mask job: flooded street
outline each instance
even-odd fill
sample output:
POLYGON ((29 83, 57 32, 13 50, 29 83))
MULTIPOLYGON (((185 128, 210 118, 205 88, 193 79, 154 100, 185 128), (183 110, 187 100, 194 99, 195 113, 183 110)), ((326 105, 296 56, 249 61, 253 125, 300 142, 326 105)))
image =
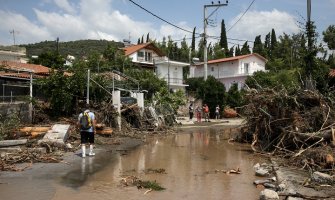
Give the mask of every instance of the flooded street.
MULTIPOLYGON (((53 199, 65 199, 70 196, 74 199, 184 199, 257 199, 259 196, 259 192, 252 183, 254 179, 254 173, 252 169, 253 162, 246 151, 247 147, 236 144, 228 144, 227 140, 223 140, 223 136, 222 132, 213 130, 209 131, 204 131, 198 130, 166 137, 164 138, 152 138, 148 139, 148 144, 142 146, 126 155, 117 157, 116 162, 91 176, 89 176, 86 183, 81 187, 75 189, 70 187, 59 186, 53 199), (135 187, 122 187, 119 182, 121 178, 130 175, 134 175, 143 180, 155 180, 162 186, 167 189, 163 191, 153 191, 146 195, 143 195, 146 189, 139 190, 135 187), (234 174, 229 175, 222 173, 215 173, 214 170, 233 169, 238 167, 242 170, 242 174, 238 175, 234 174), (151 169, 158 169, 161 168, 165 169, 168 174, 146 174, 144 170, 151 169)), ((84 167, 82 173, 86 175, 86 167, 95 167, 89 165, 84 167)))
MULTIPOLYGON (((150 137, 145 144, 129 152, 119 149, 118 153, 110 154, 106 153, 80 160, 70 171, 58 172, 54 174, 39 174, 44 178, 34 179, 37 184, 32 188, 31 184, 20 188, 20 193, 33 195, 37 199, 50 199, 57 200, 70 199, 74 200, 95 199, 209 199, 259 199, 259 192, 252 183, 255 179, 253 168, 254 163, 259 161, 249 153, 249 146, 228 143, 226 136, 222 130, 208 129, 181 130, 178 134, 162 137, 150 137), (120 183, 121 178, 131 175, 137 176, 142 180, 156 181, 166 190, 160 191, 153 191, 144 195, 146 189, 138 189, 134 186, 124 187, 120 183), (227 174, 220 172, 215 173, 215 170, 228 170, 237 168, 241 170, 242 174, 227 174), (166 169, 166 174, 144 173, 147 169, 166 169), (36 192, 40 193, 34 193, 34 187, 36 192)), ((0 193, 4 193, 4 185, 0 185, 0 193)))

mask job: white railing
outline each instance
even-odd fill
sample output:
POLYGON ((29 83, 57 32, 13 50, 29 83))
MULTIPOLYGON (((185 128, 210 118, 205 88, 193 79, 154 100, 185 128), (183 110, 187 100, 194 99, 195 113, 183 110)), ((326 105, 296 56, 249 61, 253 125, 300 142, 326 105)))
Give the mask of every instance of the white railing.
POLYGON ((183 79, 177 78, 170 78, 170 81, 168 81, 168 78, 164 78, 164 79, 167 83, 180 85, 184 84, 184 83, 183 79))

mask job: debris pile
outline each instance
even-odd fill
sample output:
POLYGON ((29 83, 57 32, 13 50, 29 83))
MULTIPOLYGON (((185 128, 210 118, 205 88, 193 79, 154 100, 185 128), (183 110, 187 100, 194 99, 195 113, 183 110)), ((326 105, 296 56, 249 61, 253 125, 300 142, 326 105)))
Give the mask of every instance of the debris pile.
POLYGON ((335 143, 335 138, 333 127, 335 124, 335 118, 334 101, 330 98, 324 96, 316 91, 298 89, 293 91, 289 91, 285 89, 272 89, 266 88, 257 90, 255 89, 249 90, 246 96, 247 105, 243 109, 242 113, 247 119, 247 125, 241 128, 241 133, 237 139, 251 143, 254 151, 263 152, 271 152, 277 155, 280 155, 286 158, 290 158, 292 162, 300 167, 304 167, 312 169, 333 169, 335 151, 332 147, 335 143))

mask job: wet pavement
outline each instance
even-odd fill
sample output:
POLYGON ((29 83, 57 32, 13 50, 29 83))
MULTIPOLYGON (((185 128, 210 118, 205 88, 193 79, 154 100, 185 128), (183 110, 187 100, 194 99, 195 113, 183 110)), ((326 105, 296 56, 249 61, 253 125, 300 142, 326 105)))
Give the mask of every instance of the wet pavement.
POLYGON ((255 179, 253 165, 260 161, 251 154, 249 146, 235 143, 228 143, 228 132, 218 128, 214 129, 207 128, 205 129, 197 129, 179 130, 177 134, 168 136, 158 136, 147 138, 145 144, 131 151, 126 148, 119 147, 116 152, 98 151, 96 156, 83 159, 73 154, 73 159, 77 160, 70 166, 60 163, 52 167, 43 167, 31 170, 27 170, 18 174, 8 173, 0 176, 0 199, 47 199, 58 200, 69 199, 73 200, 98 199, 200 199, 259 199, 259 192, 252 183, 255 179), (133 174, 143 180, 155 181, 166 189, 162 191, 153 191, 144 195, 146 189, 138 189, 134 187, 125 187, 120 184, 120 179, 133 174), (228 170, 237 168, 241 169, 242 174, 235 174, 215 173, 215 170, 228 170), (144 170, 164 168, 167 174, 146 174, 144 170))

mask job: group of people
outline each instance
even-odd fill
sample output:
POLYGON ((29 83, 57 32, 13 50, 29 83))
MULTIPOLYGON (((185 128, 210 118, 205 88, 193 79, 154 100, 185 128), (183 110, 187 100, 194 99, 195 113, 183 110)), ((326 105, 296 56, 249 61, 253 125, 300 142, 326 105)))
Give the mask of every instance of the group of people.
MULTIPOLYGON (((202 115, 204 117, 205 121, 205 122, 209 122, 209 108, 207 104, 204 104, 202 107, 202 108, 198 105, 194 111, 194 108, 192 101, 189 106, 189 113, 190 121, 192 121, 193 120, 194 112, 196 113, 197 122, 201 122, 202 115)), ((220 108, 218 104, 215 109, 215 115, 216 119, 220 119, 220 108)))

